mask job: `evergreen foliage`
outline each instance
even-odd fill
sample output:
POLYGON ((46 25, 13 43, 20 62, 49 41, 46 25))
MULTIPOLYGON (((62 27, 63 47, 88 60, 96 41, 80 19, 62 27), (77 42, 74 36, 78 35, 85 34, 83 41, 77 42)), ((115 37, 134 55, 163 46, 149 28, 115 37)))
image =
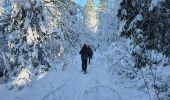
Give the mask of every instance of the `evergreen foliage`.
POLYGON ((106 9, 107 3, 106 5, 106 0, 100 0, 99 4, 98 9, 101 10, 101 11, 106 9))
POLYGON ((86 0, 86 2, 84 10, 84 20, 85 26, 86 24, 88 28, 89 27, 92 31, 96 31, 97 29, 97 22, 96 13, 94 5, 94 0, 86 0))
POLYGON ((124 29, 121 33, 122 36, 125 36, 132 39, 133 48, 132 49, 132 55, 134 56, 136 64, 136 67, 142 68, 140 67, 144 66, 149 63, 149 59, 148 54, 151 50, 155 50, 164 54, 168 57, 170 57, 170 40, 169 38, 170 34, 169 30, 170 24, 170 2, 167 0, 166 0, 163 2, 161 2, 159 6, 157 6, 151 7, 152 0, 142 1, 144 0, 123 0, 121 4, 120 3, 121 8, 119 9, 117 17, 118 16, 119 17, 121 21, 125 21, 126 23, 124 27, 124 29))
MULTIPOLYGON (((61 57, 65 51, 63 50, 69 49, 70 46, 74 46, 77 38, 78 34, 72 27, 77 27, 76 21, 77 22, 76 16, 77 14, 77 10, 78 6, 73 2, 69 0, 68 1, 64 0, 19 0, 17 1, 11 1, 11 12, 6 12, 6 14, 1 15, 0 23, 1 21, 0 29, 1 35, 6 37, 6 39, 8 42, 8 52, 6 53, 2 52, 5 68, 3 72, 5 76, 5 81, 10 81, 16 78, 12 77, 17 77, 22 70, 26 68, 31 72, 30 77, 31 79, 31 75, 36 75, 48 71, 52 64, 56 62, 56 59, 61 59, 61 57), (64 46, 62 43, 63 41, 65 44, 64 46)), ((8 3, 10 2, 5 2, 8 3)))

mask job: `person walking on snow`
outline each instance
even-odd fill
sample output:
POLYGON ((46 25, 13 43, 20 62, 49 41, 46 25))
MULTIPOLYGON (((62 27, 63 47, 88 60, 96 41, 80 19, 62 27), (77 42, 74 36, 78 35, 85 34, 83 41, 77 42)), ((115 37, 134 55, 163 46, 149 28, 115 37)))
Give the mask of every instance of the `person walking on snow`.
POLYGON ((87 61, 89 56, 89 52, 86 44, 84 44, 84 45, 80 51, 79 54, 81 55, 82 65, 82 69, 86 74, 87 66, 87 61))
POLYGON ((89 47, 91 46, 86 47, 88 48, 88 53, 89 63, 90 65, 90 59, 91 61, 93 54, 93 50, 89 47))

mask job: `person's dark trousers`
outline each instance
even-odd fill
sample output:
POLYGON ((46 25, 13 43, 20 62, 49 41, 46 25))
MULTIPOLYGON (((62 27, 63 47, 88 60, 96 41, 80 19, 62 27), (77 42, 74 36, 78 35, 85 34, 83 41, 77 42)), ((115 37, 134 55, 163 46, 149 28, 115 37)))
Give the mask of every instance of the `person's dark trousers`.
POLYGON ((89 65, 90 63, 91 58, 89 56, 89 65))
POLYGON ((82 70, 86 72, 87 68, 87 59, 83 59, 82 62, 82 70))

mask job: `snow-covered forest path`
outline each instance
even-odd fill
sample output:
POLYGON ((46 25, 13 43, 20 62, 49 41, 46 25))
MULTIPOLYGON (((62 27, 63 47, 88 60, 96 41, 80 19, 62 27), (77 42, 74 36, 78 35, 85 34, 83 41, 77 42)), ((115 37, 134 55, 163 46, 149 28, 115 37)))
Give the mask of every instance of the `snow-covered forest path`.
MULTIPOLYGON (((56 78, 56 82, 62 82, 61 84, 52 91, 45 96, 44 99, 45 100, 54 100, 52 99, 59 100, 112 100, 114 97, 114 100, 121 100, 119 95, 116 90, 112 89, 114 88, 109 86, 114 86, 112 82, 111 77, 108 73, 105 68, 105 63, 103 63, 104 58, 103 60, 102 56, 101 56, 94 54, 94 58, 92 60, 90 65, 88 65, 88 72, 87 74, 83 74, 83 72, 81 72, 81 60, 79 55, 75 56, 73 63, 70 65, 68 67, 70 66, 71 68, 72 69, 63 71, 63 75, 64 73, 68 73, 70 74, 65 77, 62 78, 64 79, 58 78, 56 78)), ((56 77, 62 77, 61 75, 59 76, 56 75, 56 77)))
POLYGON ((56 87, 53 91, 49 92, 46 96, 44 96, 43 100, 135 100, 137 99, 142 100, 146 100, 147 98, 146 94, 144 94, 135 89, 127 88, 122 84, 118 83, 121 81, 115 75, 115 77, 109 73, 108 72, 107 68, 106 57, 103 55, 102 55, 101 51, 96 51, 95 53, 94 51, 94 56, 92 60, 90 65, 88 65, 88 72, 87 74, 83 74, 83 72, 81 72, 81 60, 79 55, 77 53, 77 55, 73 57, 73 63, 68 66, 69 70, 66 69, 65 71, 61 72, 63 74, 55 73, 57 74, 54 80, 56 81, 56 85, 52 85, 56 87), (61 75, 64 74, 63 76, 61 75), (132 99, 127 99, 130 98, 132 99))
POLYGON ((94 55, 90 65, 88 65, 88 73, 84 75, 82 71, 81 73, 81 61, 80 56, 78 53, 69 58, 72 62, 66 66, 64 70, 56 69, 58 70, 52 70, 45 75, 41 75, 37 81, 37 79, 31 80, 30 84, 26 87, 19 91, 14 89, 12 90, 7 90, 6 85, 5 87, 0 89, 4 89, 4 93, 0 94, 1 98, 4 94, 9 96, 3 98, 3 100, 147 100, 147 96, 144 92, 140 92, 140 91, 133 88, 128 87, 124 84, 121 84, 120 80, 116 75, 112 75, 108 72, 107 67, 106 59, 108 59, 100 52, 102 51, 97 51, 93 53, 95 54, 94 55))

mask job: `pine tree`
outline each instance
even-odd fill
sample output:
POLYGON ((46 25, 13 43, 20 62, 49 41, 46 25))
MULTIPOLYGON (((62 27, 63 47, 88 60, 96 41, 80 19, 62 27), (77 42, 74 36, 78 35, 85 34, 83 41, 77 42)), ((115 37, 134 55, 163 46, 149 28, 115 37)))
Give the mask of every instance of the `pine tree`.
POLYGON ((115 38, 116 38, 116 36, 115 32, 119 31, 118 30, 118 19, 116 15, 117 15, 117 11, 118 11, 120 6, 119 5, 121 1, 113 0, 108 0, 110 1, 104 0, 100 0, 100 1, 97 12, 98 26, 98 32, 97 32, 100 39, 104 41, 108 41, 112 40, 111 41, 115 38))
POLYGON ((150 51, 155 50, 164 54, 168 57, 170 57, 169 55, 170 53, 168 49, 170 47, 168 43, 169 42, 169 38, 166 37, 169 36, 169 30, 167 27, 170 23, 166 20, 169 20, 169 9, 168 7, 170 3, 167 3, 170 1, 166 0, 165 1, 160 3, 161 6, 158 8, 159 7, 154 7, 151 11, 150 7, 151 0, 143 2, 144 1, 139 0, 135 1, 131 0, 132 1, 123 0, 123 2, 121 4, 121 8, 119 11, 118 16, 122 21, 126 21, 126 23, 124 27, 124 29, 121 34, 123 36, 125 36, 132 39, 133 41, 133 43, 132 54, 135 59, 136 67, 140 68, 151 62, 149 59, 148 54, 150 51))
POLYGON ((33 67, 34 68, 38 70, 35 72, 42 71, 47 71, 50 66, 50 65, 47 60, 49 58, 46 56, 46 52, 44 47, 43 46, 45 40, 43 40, 45 36, 46 37, 48 35, 45 27, 46 19, 44 11, 44 8, 43 1, 39 1, 37 0, 29 1, 31 0, 25 1, 19 0, 18 2, 14 2, 12 3, 13 9, 11 16, 12 20, 10 21, 12 21, 10 25, 9 44, 10 55, 10 59, 9 63, 10 67, 6 67, 5 71, 5 75, 9 78, 13 78, 11 77, 14 76, 18 75, 21 70, 25 68, 30 68, 30 71, 33 67), (27 4, 24 6, 22 5, 27 4))
POLYGON ((99 11, 101 11, 105 10, 107 6, 106 1, 107 0, 100 0, 98 8, 99 11))
POLYGON ((5 16, 0 22, 4 24, 0 24, 1 33, 7 34, 8 40, 8 51, 5 56, 5 61, 6 59, 4 73, 7 82, 8 81, 12 80, 12 77, 17 77, 21 71, 27 69, 34 75, 48 71, 52 64, 57 63, 57 59, 61 58, 64 52, 70 50, 70 47, 75 45, 75 42, 78 37, 78 33, 75 27, 78 26, 76 17, 77 11, 77 5, 73 2, 69 0, 19 0, 11 2, 12 12, 5 16), (63 45, 63 41, 66 45, 63 45))
POLYGON ((4 4, 3 2, 5 1, 1 0, 0 3, 0 15, 1 17, 4 11, 3 3, 4 4))
POLYGON ((84 16, 84 22, 92 31, 96 31, 97 29, 97 21, 96 14, 94 6, 94 0, 87 0, 85 5, 84 16))

